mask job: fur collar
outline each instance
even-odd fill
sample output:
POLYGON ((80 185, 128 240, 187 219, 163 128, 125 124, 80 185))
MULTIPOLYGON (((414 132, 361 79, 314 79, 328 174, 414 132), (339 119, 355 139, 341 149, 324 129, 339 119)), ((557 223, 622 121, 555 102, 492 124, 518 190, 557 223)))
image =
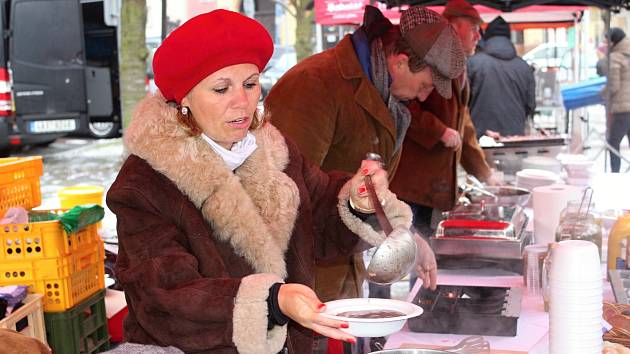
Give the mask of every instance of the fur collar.
POLYGON ((201 137, 189 137, 176 119, 176 109, 168 105, 160 95, 149 95, 138 104, 131 123, 124 136, 124 143, 129 152, 143 158, 157 171, 169 178, 201 211, 213 230, 213 236, 224 241, 229 241, 236 253, 244 257, 258 273, 273 273, 285 279, 287 273, 284 258, 297 214, 299 203, 299 193, 295 182, 283 172, 289 161, 288 151, 284 138, 272 125, 267 123, 253 132, 257 140, 258 149, 233 174, 222 160, 201 137))

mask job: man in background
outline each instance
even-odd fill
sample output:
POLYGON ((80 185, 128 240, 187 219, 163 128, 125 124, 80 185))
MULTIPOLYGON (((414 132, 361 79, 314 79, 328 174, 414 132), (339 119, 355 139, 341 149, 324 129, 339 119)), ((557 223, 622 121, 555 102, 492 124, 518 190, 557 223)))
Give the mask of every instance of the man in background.
MULTIPOLYGON (((390 185, 391 190, 401 199, 410 204, 414 213, 414 227, 427 237, 432 234, 435 226, 431 219, 436 219, 443 211, 450 210, 454 207, 458 194, 457 187, 457 168, 460 163, 468 173, 489 184, 495 185, 499 183, 493 176, 476 138, 475 128, 472 124, 467 106, 469 91, 465 73, 457 80, 453 80, 453 95, 449 100, 432 92, 424 103, 417 100, 409 103, 409 108, 412 113, 412 121, 403 145, 403 152, 397 173, 390 185)), ((450 0, 442 14, 455 29, 467 57, 472 55, 480 37, 478 28, 483 21, 476 9, 464 0, 450 0)))
MULTIPOLYGON (((333 48, 305 59, 292 68, 274 85, 265 101, 265 109, 270 115, 272 122, 283 134, 296 143, 305 156, 324 170, 355 171, 369 151, 380 155, 390 176, 394 176, 399 162, 403 140, 412 117, 404 102, 415 99, 424 100, 433 90, 449 98, 452 94, 452 81, 464 72, 464 56, 455 32, 440 15, 423 7, 412 7, 402 13, 400 26, 394 26, 376 7, 366 6, 363 25, 352 34, 345 37, 333 48)), ((365 270, 361 253, 352 258, 337 259, 324 264, 318 264, 314 290, 323 301, 346 298, 361 297, 365 270)), ((427 242, 421 239, 418 245, 426 262, 421 267, 425 287, 435 287, 436 266, 434 256, 427 242)))
POLYGON ((475 54, 468 60, 467 67, 471 88, 470 113, 479 138, 484 134, 497 136, 494 132, 502 136, 524 135, 528 117, 534 113, 535 105, 535 83, 534 74, 530 66, 521 58, 517 55, 516 50, 510 39, 510 26, 500 15, 489 24, 483 37, 484 41, 483 50, 475 54))

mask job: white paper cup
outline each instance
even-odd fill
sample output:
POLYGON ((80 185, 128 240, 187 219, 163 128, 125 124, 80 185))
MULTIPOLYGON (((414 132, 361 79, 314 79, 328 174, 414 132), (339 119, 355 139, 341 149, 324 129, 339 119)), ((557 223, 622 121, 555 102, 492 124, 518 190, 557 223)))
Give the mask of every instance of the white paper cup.
POLYGON ((598 344, 584 347, 577 344, 569 344, 565 345, 557 344, 550 344, 550 353, 569 354, 602 354, 603 341, 598 344))
POLYGON ((558 307, 556 311, 554 311, 554 315, 559 316, 570 317, 573 313, 573 317, 580 316, 576 318, 581 318, 581 316, 589 316, 589 314, 593 314, 602 311, 602 303, 580 304, 567 304, 561 302, 558 306, 558 302, 552 302, 552 306, 558 307))
POLYGON ((601 329, 602 317, 602 310, 591 310, 577 313, 566 311, 562 311, 549 314, 549 321, 570 321, 565 325, 569 328, 574 328, 583 327, 587 325, 595 324, 599 328, 601 329))
POLYGON ((549 291, 550 296, 556 296, 560 298, 567 298, 565 299, 578 298, 591 300, 594 298, 603 298, 603 289, 565 289, 551 288, 549 291))
POLYGON ((603 289, 603 282, 601 278, 595 280, 575 281, 568 281, 560 279, 554 278, 549 279, 550 284, 553 288, 560 289, 580 290, 597 289, 603 289))
MULTIPOLYGON (((553 252, 553 259, 551 264, 550 279, 561 281, 570 281, 575 282, 602 279, 602 274, 599 253, 597 246, 592 242, 580 240, 566 240, 558 243, 553 252)), ((553 289, 553 282, 550 281, 550 285, 553 289)))
POLYGON ((601 291, 578 291, 580 292, 563 290, 561 291, 555 290, 551 291, 550 289, 549 296, 550 301, 552 299, 560 304, 564 303, 575 304, 587 304, 598 303, 601 305, 603 301, 603 296, 601 291))

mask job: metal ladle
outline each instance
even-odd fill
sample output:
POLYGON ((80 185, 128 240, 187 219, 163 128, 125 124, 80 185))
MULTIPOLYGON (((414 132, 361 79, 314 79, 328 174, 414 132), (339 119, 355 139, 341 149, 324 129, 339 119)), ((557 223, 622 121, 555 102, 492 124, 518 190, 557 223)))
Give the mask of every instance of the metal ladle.
MULTIPOLYGON (((378 198, 370 176, 365 176, 365 183, 369 198, 374 208, 377 219, 386 236, 382 244, 378 246, 371 259, 367 267, 367 279, 371 282, 379 284, 391 284, 401 279, 408 274, 415 261, 416 253, 416 244, 409 229, 404 227, 398 227, 394 230, 388 219, 378 198)), ((380 161, 380 156, 376 154, 370 153, 367 157, 368 160, 380 161)))
MULTIPOLYGON (((481 336, 477 335, 464 338, 454 346, 450 347, 442 348, 439 350, 415 349, 402 349, 384 350, 373 352, 371 354, 428 354, 449 353, 472 354, 486 354, 490 353, 490 343, 481 336)), ((377 349, 382 349, 382 345, 376 345, 377 349)))

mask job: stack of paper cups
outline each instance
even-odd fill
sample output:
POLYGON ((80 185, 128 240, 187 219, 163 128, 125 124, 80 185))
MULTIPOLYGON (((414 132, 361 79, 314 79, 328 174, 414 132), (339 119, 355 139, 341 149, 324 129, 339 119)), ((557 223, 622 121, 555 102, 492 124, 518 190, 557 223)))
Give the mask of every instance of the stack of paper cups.
POLYGON ((533 188, 534 233, 534 240, 536 244, 542 244, 546 245, 555 241, 555 233, 558 225, 560 213, 566 206, 568 201, 582 199, 583 187, 555 184, 552 185, 533 188))
POLYGON ((561 242, 554 248, 549 275, 549 292, 550 306, 549 317, 550 323, 549 328, 550 354, 601 354, 603 344, 601 326, 602 315, 603 289, 602 274, 598 249, 592 242, 579 240, 568 240, 561 242))

